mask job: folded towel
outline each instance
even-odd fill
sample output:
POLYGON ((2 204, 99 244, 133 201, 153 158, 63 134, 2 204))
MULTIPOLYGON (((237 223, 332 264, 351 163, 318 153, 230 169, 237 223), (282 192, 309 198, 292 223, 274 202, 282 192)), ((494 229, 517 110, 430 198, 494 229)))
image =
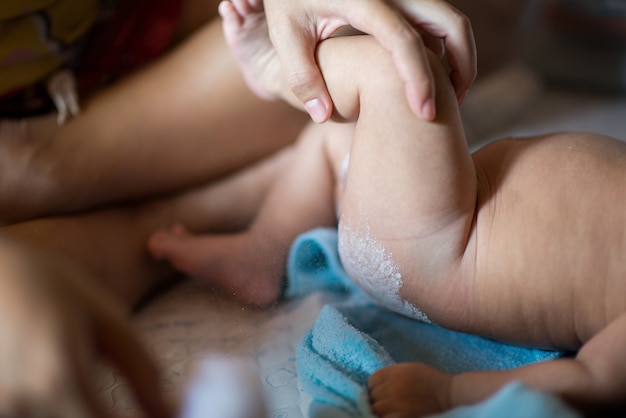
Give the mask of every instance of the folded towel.
POLYGON ((301 235, 294 240, 287 260, 287 274, 288 280, 284 297, 293 298, 304 296, 314 291, 327 290, 340 294, 358 292, 358 290, 342 267, 337 250, 338 246, 338 237, 337 230, 333 228, 318 228, 301 235))
MULTIPOLYGON (((286 297, 299 297, 314 291, 321 291, 337 294, 336 301, 323 307, 313 327, 298 344, 296 365, 303 387, 314 400, 309 413, 312 418, 332 417, 371 417, 367 392, 367 380, 372 373, 380 368, 399 362, 422 362, 449 373, 457 373, 475 370, 503 370, 563 356, 563 352, 524 348, 501 343, 485 338, 453 331, 398 315, 379 307, 354 285, 342 267, 337 252, 337 229, 322 228, 307 232, 295 240, 289 256, 287 270, 288 279, 286 297)), ((559 418, 578 416, 558 399, 515 384, 507 387, 485 403, 469 408, 460 408, 440 416, 450 418, 510 416, 517 406, 526 412, 532 400, 533 414, 523 416, 559 418), (506 405, 506 412, 503 416, 502 410, 506 405)))

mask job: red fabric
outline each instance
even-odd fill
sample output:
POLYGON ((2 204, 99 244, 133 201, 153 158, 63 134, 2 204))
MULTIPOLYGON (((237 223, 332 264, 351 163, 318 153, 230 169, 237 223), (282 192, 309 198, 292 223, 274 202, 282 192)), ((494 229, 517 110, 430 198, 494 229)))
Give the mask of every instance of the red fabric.
POLYGON ((84 92, 90 90, 99 85, 121 76, 139 68, 153 60, 163 53, 170 45, 180 16, 183 0, 121 0, 116 8, 112 17, 97 25, 80 55, 79 63, 75 70, 78 79, 79 89, 84 92))
MULTIPOLYGON (((183 0, 118 0, 112 10, 103 10, 104 17, 94 26, 82 43, 74 60, 68 66, 73 69, 77 80, 79 95, 84 96, 92 92, 98 87, 141 67, 158 57, 170 46, 182 11, 183 0)), ((34 115, 49 113, 56 108, 47 93, 45 79, 39 83, 0 97, 0 118, 21 118, 34 115)))

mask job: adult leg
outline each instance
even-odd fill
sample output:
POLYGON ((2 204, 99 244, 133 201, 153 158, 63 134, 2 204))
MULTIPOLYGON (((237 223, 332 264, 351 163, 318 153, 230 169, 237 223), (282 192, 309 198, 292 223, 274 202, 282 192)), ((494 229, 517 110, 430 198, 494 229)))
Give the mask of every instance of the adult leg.
POLYGON ((161 284, 171 280, 174 273, 169 267, 150 258, 145 249, 145 240, 151 231, 181 220, 197 231, 234 231, 246 227, 255 215, 260 201, 264 199, 267 187, 289 158, 289 149, 271 159, 209 186, 161 200, 72 216, 41 219, 0 227, 0 300, 1 321, 6 334, 0 349, 0 416, 39 416, 43 413, 69 417, 104 416, 103 410, 91 386, 89 366, 94 363, 94 357, 105 356, 124 374, 147 415, 152 417, 171 416, 158 388, 158 371, 139 341, 126 324, 124 316, 143 298, 161 284))
POLYGON ((197 230, 239 230, 249 223, 275 174, 285 163, 289 153, 285 151, 268 161, 208 187, 163 200, 72 216, 40 219, 0 228, 0 320, 4 334, 0 355, 0 415, 25 417, 51 415, 71 418, 105 416, 105 412, 92 385, 92 363, 103 355, 125 376, 148 417, 173 417, 160 394, 158 372, 150 357, 124 320, 131 308, 157 286, 171 279, 174 273, 166 266, 155 262, 145 252, 145 240, 151 230, 181 219, 197 230))
POLYGON ((54 128, 54 117, 12 123, 4 122, 0 140, 0 222, 4 224, 46 215, 68 213, 115 202, 173 192, 214 179, 270 153, 294 139, 307 117, 281 103, 268 103, 255 98, 247 89, 224 42, 219 21, 215 20, 198 29, 194 35, 152 65, 124 79, 98 94, 86 103, 81 114, 61 128, 54 128))
POLYGON ((0 235, 6 239, 20 243, 25 248, 32 248, 54 259, 60 259, 76 265, 85 271, 85 281, 94 280, 106 288, 128 311, 153 290, 172 279, 175 273, 166 263, 157 262, 150 257, 146 249, 147 237, 154 231, 180 221, 196 232, 228 232, 237 231, 247 227, 256 214, 260 203, 265 198, 269 185, 279 171, 283 170, 289 158, 290 151, 286 150, 241 172, 210 185, 175 196, 145 203, 122 206, 75 215, 45 218, 11 225, 0 228, 0 235))

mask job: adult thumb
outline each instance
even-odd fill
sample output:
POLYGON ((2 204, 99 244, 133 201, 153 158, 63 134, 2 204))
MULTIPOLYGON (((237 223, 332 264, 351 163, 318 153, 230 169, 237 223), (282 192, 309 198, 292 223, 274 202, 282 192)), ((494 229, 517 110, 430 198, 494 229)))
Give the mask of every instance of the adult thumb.
POLYGON ((322 75, 315 58, 315 53, 318 40, 312 35, 307 33, 301 29, 286 24, 280 34, 271 37, 288 84, 295 97, 302 103, 314 122, 319 123, 325 122, 331 117, 333 105, 322 75))

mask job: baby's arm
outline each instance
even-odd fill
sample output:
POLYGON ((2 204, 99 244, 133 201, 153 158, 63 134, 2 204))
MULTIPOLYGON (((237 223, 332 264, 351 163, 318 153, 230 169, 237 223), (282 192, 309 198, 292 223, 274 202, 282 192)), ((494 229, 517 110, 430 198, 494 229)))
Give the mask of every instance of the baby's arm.
POLYGON ((574 359, 563 359, 533 364, 522 368, 499 372, 471 373, 457 375, 452 378, 450 390, 451 407, 472 403, 485 398, 510 381, 518 380, 533 388, 558 395, 571 404, 584 410, 594 411, 601 407, 626 408, 626 363, 622 360, 626 349, 626 314, 624 314, 586 343, 574 359))
POLYGON ((542 362, 511 370, 491 372, 476 372, 448 375, 423 364, 401 364, 378 370, 370 379, 370 390, 373 411, 378 416, 413 414, 419 416, 440 412, 460 406, 474 404, 486 399, 510 382, 519 381, 532 388, 559 396, 570 404, 586 412, 597 413, 599 409, 624 409, 626 405, 626 365, 623 360, 623 354, 626 348, 626 315, 625 313, 583 346, 576 358, 542 362))

